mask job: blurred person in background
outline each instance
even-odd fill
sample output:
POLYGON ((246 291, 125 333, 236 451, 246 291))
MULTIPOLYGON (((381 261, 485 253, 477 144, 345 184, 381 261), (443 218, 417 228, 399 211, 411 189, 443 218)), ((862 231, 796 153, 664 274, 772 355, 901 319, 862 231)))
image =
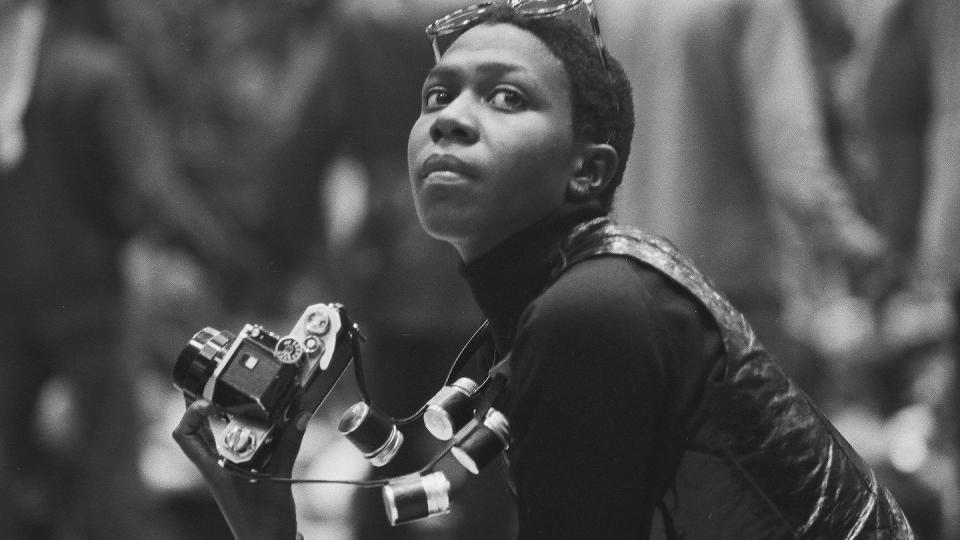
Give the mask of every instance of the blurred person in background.
MULTIPOLYGON (((955 287, 957 270, 951 267, 960 251, 956 226, 960 194, 956 187, 960 172, 956 150, 960 134, 956 92, 960 62, 960 43, 955 35, 960 16, 956 2, 891 0, 882 2, 801 2, 817 75, 831 156, 857 209, 880 232, 885 248, 881 258, 868 262, 822 256, 797 274, 805 284, 797 295, 810 306, 811 334, 834 336, 833 341, 814 340, 834 361, 838 381, 855 376, 864 383, 855 388, 837 383, 837 396, 842 415, 874 430, 864 429, 863 446, 873 445, 889 471, 890 479, 922 537, 954 537, 958 534, 957 481, 948 460, 955 458, 951 377, 956 377, 955 351, 951 356, 956 314, 950 308, 951 287, 955 287)), ((800 236, 813 249, 823 251, 820 239, 801 230, 800 236)))
MULTIPOLYGON (((630 15, 612 19, 611 38, 636 51, 631 71, 638 97, 638 124, 630 173, 639 181, 627 183, 616 210, 622 219, 668 235, 709 271, 756 324, 759 336, 785 359, 784 366, 805 390, 824 402, 829 413, 843 417, 851 404, 872 408, 875 400, 898 401, 918 386, 909 381, 941 381, 924 389, 932 402, 942 398, 947 378, 941 361, 917 376, 916 363, 900 362, 901 377, 884 376, 880 394, 876 384, 848 385, 849 379, 876 380, 876 373, 867 364, 891 357, 884 349, 912 331, 897 327, 911 311, 930 323, 912 334, 922 343, 942 342, 944 296, 917 312, 918 303, 898 301, 900 315, 881 328, 871 305, 878 305, 912 274, 909 252, 921 227, 936 261, 957 257, 956 240, 943 233, 956 221, 957 189, 955 151, 942 152, 946 141, 955 140, 956 91, 944 90, 957 78, 956 43, 948 44, 957 20, 943 1, 929 33, 917 26, 917 2, 815 2, 731 0, 693 0, 678 2, 651 1, 601 7, 630 15), (939 153, 932 153, 935 188, 926 192, 923 167, 929 122, 939 130, 939 153), (932 77, 938 86, 936 113, 927 112, 927 82, 932 77), (873 160, 870 180, 850 179, 851 168, 861 164, 873 160), (844 21, 843 11, 860 13, 859 21, 844 21), (923 53, 922 39, 940 44, 923 53)), ((923 534, 938 534, 937 501, 904 483, 891 486, 912 491, 898 495, 923 534)), ((882 435, 882 422, 871 421, 873 435, 863 438, 864 422, 841 422, 841 427, 878 467, 893 437, 882 435)), ((932 466, 927 474, 942 477, 943 466, 932 466)), ((943 262, 926 265, 948 269, 943 262)))
MULTIPOLYGON (((942 400, 948 376, 943 363, 897 362, 898 377, 888 371, 879 382, 871 364, 892 358, 891 351, 927 351, 944 342, 945 294, 920 293, 906 296, 894 294, 917 274, 913 252, 917 238, 929 246, 919 253, 940 276, 955 270, 948 261, 956 258, 958 234, 949 235, 958 203, 956 145, 944 150, 956 137, 956 41, 950 41, 958 18, 949 2, 816 2, 729 0, 695 0, 678 2, 606 3, 600 7, 631 15, 612 19, 611 35, 636 52, 631 71, 638 97, 638 127, 630 173, 639 181, 626 183, 617 211, 621 218, 667 234, 715 277, 756 324, 759 335, 786 360, 784 364, 806 391, 822 400, 831 414, 844 417, 851 405, 872 411, 874 420, 840 423, 875 464, 885 460, 892 437, 884 434, 875 400, 887 402, 884 415, 891 415, 909 393, 926 393, 928 401, 942 400), (919 21, 918 11, 937 9, 939 15, 919 21), (882 303, 892 307, 884 325, 882 303), (865 425, 878 427, 864 438, 865 425), (928 83, 939 89, 928 94, 928 83)), ((899 494, 919 528, 937 535, 937 502, 924 495, 899 494)), ((943 478, 943 467, 933 459, 926 475, 943 478)), ((912 422, 922 431, 929 431, 930 422, 912 422)), ((918 490, 894 482, 894 489, 918 490)))
POLYGON ((784 314, 789 304, 783 289, 783 257, 777 225, 786 213, 815 225, 831 245, 869 258, 880 252, 879 237, 853 207, 831 163, 818 104, 816 84, 800 13, 792 0, 683 0, 678 2, 648 1, 605 4, 606 9, 626 15, 611 18, 611 39, 632 53, 627 68, 637 88, 637 130, 634 138, 635 156, 626 173, 634 181, 627 183, 614 211, 620 219, 669 236, 712 276, 756 325, 760 338, 779 354, 783 367, 815 398, 823 397, 824 360, 785 324, 784 314))
POLYGON ((148 226, 170 230, 213 260, 224 260, 235 242, 228 227, 211 216, 171 168, 163 134, 154 123, 138 73, 117 44, 104 2, 9 0, 0 2, 0 185, 0 247, 5 255, 0 271, 0 332, 6 371, 0 382, 0 478, 5 488, 0 500, 0 537, 9 538, 141 538, 147 503, 135 462, 140 419, 134 398, 137 367, 121 354, 125 338, 125 289, 121 266, 126 243, 136 231, 148 226))
POLYGON ((144 71, 151 106, 157 110, 161 128, 169 138, 174 171, 191 184, 198 203, 232 227, 238 238, 220 260, 203 256, 166 231, 143 230, 133 238, 125 257, 131 304, 131 346, 144 374, 138 382, 148 425, 139 454, 140 469, 158 502, 152 522, 164 538, 229 538, 229 533, 193 471, 186 471, 182 459, 168 441, 172 411, 182 406, 182 399, 170 384, 170 361, 194 331, 208 325, 229 329, 248 321, 282 329, 291 313, 329 296, 320 282, 324 276, 317 250, 323 243, 325 212, 318 193, 322 173, 340 147, 332 116, 338 114, 335 100, 317 112, 312 153, 299 152, 295 139, 306 111, 309 90, 328 77, 326 66, 333 54, 329 39, 336 24, 326 18, 330 2, 264 1, 141 2, 112 0, 109 5, 125 47, 144 71))
POLYGON ((947 511, 947 533, 960 537, 960 428, 954 420, 960 416, 960 239, 960 180, 960 156, 955 150, 960 147, 960 71, 960 34, 955 31, 960 21, 960 3, 944 0, 930 0, 931 12, 931 57, 936 67, 932 84, 933 115, 928 136, 931 161, 929 165, 929 181, 917 258, 921 275, 935 298, 943 294, 952 296, 953 318, 953 336, 949 341, 953 367, 953 386, 949 401, 952 406, 940 425, 953 440, 953 450, 950 454, 954 464, 952 511, 947 511))

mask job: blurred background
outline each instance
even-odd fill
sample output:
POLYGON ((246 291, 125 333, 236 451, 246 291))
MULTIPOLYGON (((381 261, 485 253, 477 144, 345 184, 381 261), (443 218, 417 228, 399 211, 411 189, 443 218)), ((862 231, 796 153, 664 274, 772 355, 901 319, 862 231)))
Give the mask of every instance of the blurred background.
MULTIPOLYGON (((197 474, 169 436, 183 412, 183 399, 171 384, 172 365, 185 342, 204 325, 232 331, 251 321, 283 334, 310 303, 341 301, 363 328, 368 386, 377 405, 394 416, 409 414, 435 393, 459 347, 482 319, 457 273, 457 253, 420 231, 407 189, 406 134, 418 113, 420 82, 434 60, 422 28, 463 3, 442 0, 0 0, 0 344, 4 353, 0 392, 0 537, 31 539, 211 539, 231 537, 197 474)), ((596 0, 605 40, 633 80, 638 123, 627 175, 615 211, 620 221, 667 235, 711 275, 753 322, 761 339, 889 485, 922 539, 960 538, 956 375, 960 260, 960 2, 946 0, 596 0)), ((496 471, 469 479, 454 471, 453 513, 390 530, 377 491, 331 486, 295 486, 301 529, 308 538, 512 538, 511 500, 496 471)), ((355 449, 336 434, 335 421, 357 394, 349 381, 339 385, 308 431, 296 474, 314 477, 361 478, 372 473, 355 449)), ((393 475, 418 468, 434 451, 422 433, 410 432, 407 440, 422 456, 387 468, 393 475)))

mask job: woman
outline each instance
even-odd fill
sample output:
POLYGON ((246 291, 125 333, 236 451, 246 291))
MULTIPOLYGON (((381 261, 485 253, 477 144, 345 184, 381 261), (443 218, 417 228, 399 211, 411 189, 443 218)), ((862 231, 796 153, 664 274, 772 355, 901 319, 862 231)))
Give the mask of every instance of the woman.
MULTIPOLYGON (((411 130, 408 148, 410 178, 418 215, 425 232, 454 246, 463 261, 462 272, 487 318, 498 361, 478 400, 477 417, 494 408, 509 422, 509 482, 515 491, 521 538, 711 537, 756 538, 797 536, 910 538, 912 534, 896 503, 841 437, 770 360, 744 320, 709 283, 665 241, 616 226, 605 217, 623 173, 633 126, 629 85, 619 65, 603 50, 595 25, 593 38, 561 18, 532 16, 521 6, 490 8, 460 28, 454 21, 470 19, 461 14, 430 26, 439 61, 424 82, 420 117, 411 130), (439 43, 448 29, 456 35, 442 56, 439 43)), ((212 410, 207 402, 191 405, 174 436, 205 475, 237 537, 294 538, 295 524, 292 494, 279 484, 249 484, 220 472, 204 435, 202 418, 212 410)), ((290 474, 299 434, 291 428, 272 466, 277 474, 290 474)))

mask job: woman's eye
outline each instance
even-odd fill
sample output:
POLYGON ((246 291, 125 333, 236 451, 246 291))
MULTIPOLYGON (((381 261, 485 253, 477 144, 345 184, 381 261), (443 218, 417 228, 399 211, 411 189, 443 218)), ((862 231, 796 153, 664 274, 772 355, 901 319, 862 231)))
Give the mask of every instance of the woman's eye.
POLYGON ((452 101, 452 96, 446 89, 440 88, 432 88, 425 92, 424 97, 424 106, 428 109, 442 108, 452 101))
POLYGON ((509 111, 519 110, 525 107, 527 103, 525 97, 519 92, 515 90, 507 88, 498 88, 493 91, 489 98, 489 102, 496 108, 509 111))

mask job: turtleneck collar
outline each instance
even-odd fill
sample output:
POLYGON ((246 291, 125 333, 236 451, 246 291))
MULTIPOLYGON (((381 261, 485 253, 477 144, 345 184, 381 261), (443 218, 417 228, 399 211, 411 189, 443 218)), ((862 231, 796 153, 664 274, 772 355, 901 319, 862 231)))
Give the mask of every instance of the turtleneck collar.
POLYGON ((515 330, 521 313, 549 284, 553 268, 557 260, 560 244, 575 226, 591 219, 605 215, 606 211, 598 204, 581 204, 564 206, 529 227, 518 232, 469 264, 461 264, 460 271, 469 284, 474 298, 483 312, 490 321, 493 337, 498 351, 505 352, 511 348, 515 330))

